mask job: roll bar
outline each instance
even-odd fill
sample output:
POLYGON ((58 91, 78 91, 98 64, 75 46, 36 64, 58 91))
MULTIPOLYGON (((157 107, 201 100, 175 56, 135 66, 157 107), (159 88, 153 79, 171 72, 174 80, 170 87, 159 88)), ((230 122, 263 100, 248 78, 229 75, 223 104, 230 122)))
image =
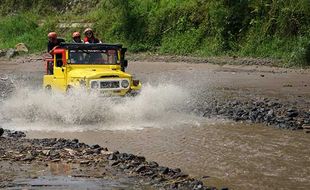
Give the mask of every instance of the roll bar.
POLYGON ((121 44, 108 44, 100 43, 92 44, 74 43, 62 43, 58 46, 61 48, 64 48, 70 50, 109 50, 113 49, 116 50, 123 49, 121 44))

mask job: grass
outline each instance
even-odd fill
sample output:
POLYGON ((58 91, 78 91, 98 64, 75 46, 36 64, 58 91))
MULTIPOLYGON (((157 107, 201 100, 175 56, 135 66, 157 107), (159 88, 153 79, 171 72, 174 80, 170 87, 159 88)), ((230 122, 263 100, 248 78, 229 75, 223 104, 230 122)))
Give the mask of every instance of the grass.
MULTIPOLYGON (((95 23, 94 28, 98 37, 105 42, 122 43, 132 52, 153 51, 166 54, 212 56, 232 55, 256 57, 267 57, 281 59, 287 64, 283 66, 310 66, 310 0, 302 0, 265 1, 257 0, 250 1, 246 0, 160 0, 156 1, 150 0, 101 0, 91 1, 86 8, 83 4, 76 4, 71 10, 61 13, 68 4, 66 0, 49 1, 43 0, 32 1, 22 0, 15 9, 14 13, 0 18, 0 37, 1 43, 0 48, 9 48, 20 42, 26 43, 32 52, 41 51, 46 48, 46 34, 50 31, 55 31, 69 40, 72 32, 77 30, 81 32, 83 28, 71 29, 60 29, 55 26, 60 21, 79 21, 95 23), (52 2, 54 11, 46 11, 52 2), (44 24, 39 26, 38 23, 44 18, 44 24)), ((11 1, 5 0, 0 9, 0 14, 12 13, 10 6, 11 1)))

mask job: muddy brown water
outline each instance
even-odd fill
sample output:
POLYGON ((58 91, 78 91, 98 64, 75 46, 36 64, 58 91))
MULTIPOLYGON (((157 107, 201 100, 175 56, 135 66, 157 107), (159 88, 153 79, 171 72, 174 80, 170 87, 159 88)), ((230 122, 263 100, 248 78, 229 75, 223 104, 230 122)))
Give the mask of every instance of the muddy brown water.
MULTIPOLYGON (((34 121, 28 122, 19 121, 17 129, 26 131, 29 138, 55 137, 60 138, 77 138, 84 142, 91 144, 99 144, 107 147, 111 150, 115 150, 142 155, 148 159, 156 161, 160 164, 175 168, 180 168, 191 175, 204 181, 208 184, 220 187, 226 186, 235 189, 310 189, 310 135, 302 132, 295 132, 258 125, 231 122, 218 119, 208 119, 197 117, 197 124, 194 117, 185 117, 187 113, 177 114, 170 113, 179 107, 168 108, 182 102, 182 98, 174 95, 174 88, 167 90, 167 86, 157 87, 162 84, 171 84, 195 91, 202 96, 215 90, 224 91, 228 93, 236 92, 253 96, 263 96, 300 101, 300 104, 310 105, 310 70, 277 69, 279 68, 248 66, 222 66, 207 64, 172 63, 152 62, 134 62, 129 67, 129 71, 134 74, 145 84, 155 85, 162 93, 155 93, 151 91, 146 94, 154 97, 140 100, 134 104, 128 102, 127 107, 118 107, 115 113, 131 113, 122 124, 111 122, 114 118, 107 115, 103 115, 107 120, 101 121, 110 126, 117 125, 117 127, 101 127, 89 125, 80 125, 76 126, 63 124, 58 128, 53 125, 47 124, 36 117, 34 121), (162 106, 162 109, 146 109, 147 106, 162 106), (161 105, 158 100, 164 100, 166 105, 161 105), (137 112, 140 108, 144 113, 137 112), (141 122, 132 122, 135 120, 141 120, 141 122), (135 127, 121 127, 129 125, 135 127), (158 101, 149 104, 153 100, 158 101), (127 108, 132 105, 136 107, 127 108)), ((37 80, 43 69, 37 65, 42 63, 35 60, 17 65, 11 65, 7 64, 2 66, 6 72, 14 73, 18 72, 37 80), (24 70, 19 68, 29 68, 24 70)), ((30 102, 25 98, 26 105, 14 105, 11 110, 22 110, 30 102)), ((49 110, 40 108, 38 112, 44 112, 45 116, 50 116, 49 110)), ((36 101, 36 105, 41 104, 39 95, 33 96, 36 101)), ((3 125, 8 128, 14 128, 15 122, 3 125)), ((29 115, 25 116, 26 109, 20 115, 28 119, 29 115)), ((41 81, 34 81, 36 86, 41 81)))
POLYGON ((308 189, 310 186, 310 151, 309 147, 310 141, 309 135, 301 132, 294 132, 246 124, 226 123, 209 125, 208 124, 198 127, 177 127, 161 129, 149 129, 126 131, 96 131, 74 132, 61 133, 57 132, 28 132, 28 137, 33 138, 51 137, 76 138, 91 144, 98 144, 109 147, 112 150, 117 150, 146 156, 147 159, 156 161, 162 165, 182 169, 193 176, 200 178, 208 184, 220 187, 227 186, 233 189, 308 189))

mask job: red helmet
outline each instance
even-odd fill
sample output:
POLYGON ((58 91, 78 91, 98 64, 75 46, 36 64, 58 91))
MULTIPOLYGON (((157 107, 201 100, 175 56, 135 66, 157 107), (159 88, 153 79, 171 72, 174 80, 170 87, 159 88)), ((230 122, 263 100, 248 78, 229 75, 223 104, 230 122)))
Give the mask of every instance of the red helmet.
POLYGON ((81 36, 79 32, 75 32, 72 34, 72 38, 79 37, 81 36))
POLYGON ((50 32, 48 35, 49 38, 57 38, 57 33, 55 32, 50 32))
POLYGON ((90 28, 86 28, 84 31, 85 36, 87 32, 92 32, 93 34, 93 30, 90 28))

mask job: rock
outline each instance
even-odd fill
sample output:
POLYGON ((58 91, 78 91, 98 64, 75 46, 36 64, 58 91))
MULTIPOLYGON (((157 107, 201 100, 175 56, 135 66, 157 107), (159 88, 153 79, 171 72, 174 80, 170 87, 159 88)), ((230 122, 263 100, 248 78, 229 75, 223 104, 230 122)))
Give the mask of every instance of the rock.
POLYGON ((134 170, 139 173, 145 170, 146 169, 145 165, 141 165, 139 166, 134 170))
POLYGON ((117 155, 116 157, 115 153, 113 153, 109 155, 107 159, 110 160, 117 160, 117 155))
POLYGON ((51 162, 60 162, 62 160, 58 159, 55 159, 51 160, 51 162))
POLYGON ((26 137, 25 133, 20 131, 16 131, 12 132, 8 132, 8 137, 18 138, 25 137, 26 137))
POLYGON ((283 87, 293 87, 293 85, 289 84, 284 84, 283 87))
POLYGON ((196 190, 202 190, 203 189, 203 185, 202 184, 199 184, 195 185, 193 189, 196 190))
POLYGON ((272 109, 268 111, 267 116, 272 116, 270 117, 274 116, 274 110, 272 109))
POLYGON ((169 173, 169 168, 165 167, 160 167, 158 168, 161 174, 165 174, 169 173))
POLYGON ((21 160, 24 161, 30 161, 34 160, 34 156, 31 154, 27 154, 25 158, 21 160))
POLYGON ((154 168, 155 168, 159 166, 157 162, 153 161, 152 161, 148 163, 149 167, 154 168))
POLYGON ((77 153, 75 151, 71 149, 66 148, 63 150, 66 150, 69 154, 69 155, 73 156, 77 153))
POLYGON ((293 118, 291 117, 297 117, 299 115, 298 111, 294 110, 288 110, 287 113, 287 117, 293 118))
POLYGON ((141 156, 137 156, 137 159, 142 162, 144 162, 146 160, 145 157, 141 156))
POLYGON ((90 163, 90 161, 88 160, 81 160, 80 163, 82 165, 86 165, 90 163))
POLYGON ((6 58, 12 58, 17 55, 18 55, 18 53, 15 49, 11 48, 7 50, 6 54, 6 58))
POLYGON ((154 174, 155 173, 151 170, 147 171, 142 174, 145 176, 153 176, 154 174))
POLYGON ((45 156, 49 156, 50 154, 50 150, 43 150, 42 152, 45 156))
POLYGON ((85 151, 84 149, 82 153, 85 155, 90 155, 95 153, 96 152, 92 149, 86 149, 85 151))
POLYGON ((4 50, 0 50, 0 57, 2 57, 6 55, 6 51, 4 50))
POLYGON ((100 154, 105 155, 109 155, 113 154, 113 152, 104 150, 102 150, 101 149, 100 154))
POLYGON ((304 129, 306 129, 310 130, 310 125, 304 125, 306 124, 302 125, 303 130, 304 129))
POLYGON ((302 129, 303 129, 305 133, 310 133, 310 125, 304 125, 306 124, 302 125, 302 129))
POLYGON ((110 161, 109 163, 111 166, 115 166, 119 164, 121 162, 119 161, 112 161, 114 160, 110 161))
POLYGON ((97 149, 101 147, 97 144, 93 145, 92 144, 91 149, 97 149))
POLYGON ((55 150, 51 150, 53 151, 50 151, 49 155, 52 159, 56 159, 60 158, 60 156, 59 152, 56 152, 55 150))
POLYGON ((3 135, 4 131, 4 129, 2 128, 0 128, 0 137, 3 135))
POLYGON ((17 44, 16 44, 15 48, 17 52, 26 52, 27 53, 29 51, 27 47, 24 43, 19 43, 17 44))
POLYGON ((181 169, 180 168, 176 168, 171 170, 175 173, 181 173, 181 169))
POLYGON ((101 154, 101 150, 102 152, 101 148, 98 148, 93 150, 94 154, 101 154))

